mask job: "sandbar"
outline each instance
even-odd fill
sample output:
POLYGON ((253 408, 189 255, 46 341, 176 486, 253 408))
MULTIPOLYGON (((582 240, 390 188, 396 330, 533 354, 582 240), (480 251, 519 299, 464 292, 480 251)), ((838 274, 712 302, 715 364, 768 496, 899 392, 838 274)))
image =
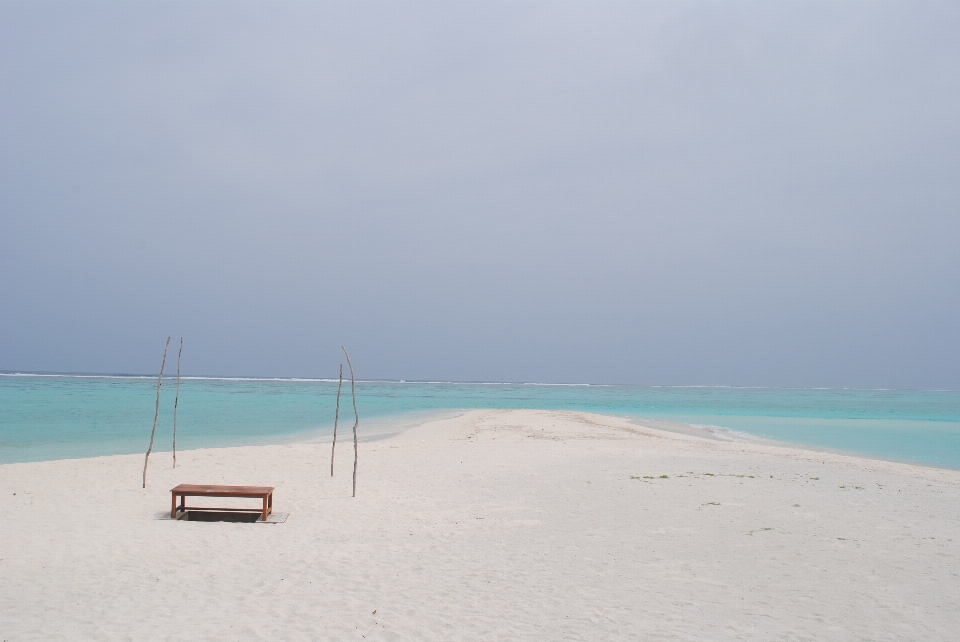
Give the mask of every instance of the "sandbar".
POLYGON ((351 497, 353 445, 348 435, 338 441, 334 478, 330 476, 329 442, 182 451, 173 470, 168 452, 152 454, 146 489, 141 488, 142 455, 0 465, 0 640, 101 639, 567 640, 954 640, 960 624, 960 472, 761 444, 705 439, 619 418, 574 412, 471 410, 360 444, 357 497, 351 497), (170 521, 170 489, 180 483, 275 485, 275 510, 288 515, 281 524, 249 524, 170 521))

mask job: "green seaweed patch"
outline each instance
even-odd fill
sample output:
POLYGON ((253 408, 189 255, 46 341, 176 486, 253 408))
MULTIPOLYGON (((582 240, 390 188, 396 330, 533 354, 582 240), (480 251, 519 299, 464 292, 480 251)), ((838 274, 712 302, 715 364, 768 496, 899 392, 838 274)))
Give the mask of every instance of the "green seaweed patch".
POLYGON ((658 478, 663 479, 667 479, 669 478, 668 475, 664 474, 663 474, 658 478))
POLYGON ((757 532, 769 531, 774 530, 770 527, 765 527, 763 528, 748 532, 747 535, 753 536, 752 535, 757 532))

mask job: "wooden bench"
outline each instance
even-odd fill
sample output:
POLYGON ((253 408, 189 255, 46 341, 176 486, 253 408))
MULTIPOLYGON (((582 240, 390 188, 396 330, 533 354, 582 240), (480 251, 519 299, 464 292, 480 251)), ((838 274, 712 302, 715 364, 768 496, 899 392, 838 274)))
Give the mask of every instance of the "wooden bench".
MULTIPOLYGON (((272 513, 274 487, 246 486, 212 485, 181 484, 171 490, 172 500, 171 519, 175 519, 178 510, 186 511, 186 497, 225 497, 248 498, 261 498, 263 503, 262 508, 262 520, 266 522, 268 514, 272 513), (176 506, 178 496, 180 500, 180 507, 176 506)), ((251 509, 223 508, 214 509, 205 507, 201 510, 249 511, 251 509)))

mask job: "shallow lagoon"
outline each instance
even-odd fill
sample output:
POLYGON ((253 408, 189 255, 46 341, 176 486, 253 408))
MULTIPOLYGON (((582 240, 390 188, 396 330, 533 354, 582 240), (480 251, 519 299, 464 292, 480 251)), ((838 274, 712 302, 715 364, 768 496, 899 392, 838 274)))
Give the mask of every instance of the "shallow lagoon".
MULTIPOLYGON (((960 469, 960 391, 824 390, 794 389, 392 382, 357 382, 357 401, 363 437, 396 429, 429 416, 448 414, 467 408, 523 408, 585 411, 626 417, 654 419, 714 427, 736 438, 775 440, 885 459, 960 469)), ((153 419, 157 379, 150 377, 1 375, 0 380, 0 463, 145 452, 153 419)), ((332 433, 337 381, 317 380, 183 378, 177 417, 178 449, 325 439, 332 433)), ((164 379, 155 449, 170 450, 176 379, 164 379)), ((347 382, 341 400, 341 428, 348 431, 354 420, 347 382)))

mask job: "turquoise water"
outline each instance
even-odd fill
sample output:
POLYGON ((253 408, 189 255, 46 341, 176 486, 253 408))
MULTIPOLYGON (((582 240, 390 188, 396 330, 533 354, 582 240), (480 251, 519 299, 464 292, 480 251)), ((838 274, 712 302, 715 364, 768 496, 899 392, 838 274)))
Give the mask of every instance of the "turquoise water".
MULTIPOLYGON (((579 410, 626 417, 666 420, 715 427, 759 437, 891 460, 960 469, 960 392, 903 391, 809 390, 556 385, 358 382, 357 403, 364 435, 424 414, 471 408, 517 408, 579 410)), ((0 380, 0 463, 145 452, 154 415, 156 378, 141 377, 97 377, 1 375, 0 380)), ((177 426, 179 449, 310 440, 328 436, 332 430, 337 383, 323 380, 182 379, 177 426)), ((164 379, 155 450, 170 450, 175 379, 164 379)), ((348 431, 354 420, 347 384, 341 403, 341 423, 348 431)))

